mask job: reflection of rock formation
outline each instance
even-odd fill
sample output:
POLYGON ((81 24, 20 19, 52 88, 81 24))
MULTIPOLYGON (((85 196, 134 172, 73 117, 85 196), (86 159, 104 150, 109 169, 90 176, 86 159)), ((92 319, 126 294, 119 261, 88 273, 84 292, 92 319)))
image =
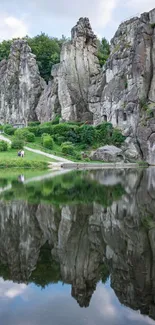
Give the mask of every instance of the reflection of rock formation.
POLYGON ((0 260, 2 264, 7 264, 10 271, 10 277, 15 281, 35 281, 33 270, 37 270, 40 253, 40 250, 47 241, 52 254, 52 258, 60 265, 60 279, 64 282, 72 285, 72 295, 78 302, 80 306, 88 306, 97 283, 102 276, 103 263, 109 267, 111 274, 111 280, 112 286, 119 299, 122 303, 135 309, 139 309, 144 313, 149 315, 155 318, 155 304, 154 300, 155 282, 155 267, 154 262, 155 256, 155 224, 153 220, 155 207, 155 171, 151 169, 144 171, 130 171, 118 170, 115 172, 111 170, 98 172, 98 171, 90 172, 89 177, 105 185, 121 183, 125 189, 125 194, 118 201, 114 202, 106 208, 96 203, 75 205, 70 206, 66 205, 57 208, 50 205, 40 204, 33 205, 19 201, 8 203, 0 202, 0 260))

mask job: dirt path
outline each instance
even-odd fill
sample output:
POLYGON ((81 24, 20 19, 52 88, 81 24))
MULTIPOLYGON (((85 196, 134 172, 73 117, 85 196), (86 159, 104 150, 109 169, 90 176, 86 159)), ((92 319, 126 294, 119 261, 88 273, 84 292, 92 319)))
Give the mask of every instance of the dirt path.
MULTIPOLYGON (((24 149, 40 155, 42 155, 55 160, 59 162, 70 163, 71 161, 61 157, 51 154, 49 154, 40 150, 33 149, 26 146, 25 145, 24 149)), ((0 140, 2 140, 7 142, 11 144, 11 140, 10 140, 4 136, 2 135, 0 135, 0 140)))

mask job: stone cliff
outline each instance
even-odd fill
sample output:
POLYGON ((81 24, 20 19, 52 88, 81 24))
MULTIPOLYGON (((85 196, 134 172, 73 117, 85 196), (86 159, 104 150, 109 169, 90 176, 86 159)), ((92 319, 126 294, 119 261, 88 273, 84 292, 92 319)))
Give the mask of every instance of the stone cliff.
POLYGON ((30 120, 37 120, 35 109, 38 103, 39 98, 42 92, 45 85, 45 82, 41 79, 35 57, 31 52, 31 50, 26 41, 22 40, 16 40, 12 45, 8 61, 4 60, 0 62, 0 123, 21 123, 26 124, 30 120))
POLYGON ((13 43, 8 61, 3 60, 0 64, 0 122, 7 122, 12 123, 38 119, 42 122, 52 120, 56 114, 61 114, 62 120, 67 121, 84 121, 96 125, 104 121, 110 122, 116 127, 120 128, 127 137, 127 145, 134 145, 138 151, 137 157, 141 156, 142 159, 147 160, 150 164, 155 164, 155 147, 154 143, 155 137, 155 59, 155 8, 149 12, 122 23, 111 41, 111 52, 108 60, 102 69, 99 65, 97 54, 97 39, 92 30, 88 18, 80 18, 76 25, 71 32, 71 40, 67 41, 63 44, 61 52, 60 63, 52 67, 51 80, 47 86, 39 75, 38 68, 36 64, 35 58, 26 42, 22 40, 18 40, 13 43))

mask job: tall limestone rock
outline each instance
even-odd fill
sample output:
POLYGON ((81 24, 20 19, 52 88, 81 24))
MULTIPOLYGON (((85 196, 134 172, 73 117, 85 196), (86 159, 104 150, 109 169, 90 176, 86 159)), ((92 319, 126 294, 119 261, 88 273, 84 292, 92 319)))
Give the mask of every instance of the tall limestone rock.
POLYGON ((35 56, 31 52, 31 50, 26 41, 22 40, 17 40, 13 42, 8 60, 9 61, 4 60, 0 62, 0 123, 25 123, 30 120, 36 120, 37 118, 35 111, 39 98, 45 85, 44 80, 40 77, 38 67, 36 63, 35 56))
POLYGON ((64 43, 62 48, 60 60, 60 64, 53 67, 52 72, 53 80, 51 86, 51 93, 49 84, 45 89, 37 107, 37 113, 41 121, 50 120, 57 112, 61 112, 62 119, 69 121, 69 120, 80 121, 86 121, 93 122, 93 114, 89 111, 88 98, 88 92, 91 78, 97 76, 100 70, 97 54, 97 40, 91 28, 88 18, 80 18, 76 25, 71 32, 71 40, 64 43))

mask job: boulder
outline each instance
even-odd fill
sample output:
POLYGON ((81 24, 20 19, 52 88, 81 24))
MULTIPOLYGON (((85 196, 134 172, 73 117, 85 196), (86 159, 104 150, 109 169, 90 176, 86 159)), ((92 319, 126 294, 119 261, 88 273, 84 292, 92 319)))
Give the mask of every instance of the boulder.
POLYGON ((93 160, 99 160, 107 162, 117 162, 124 161, 123 153, 121 149, 116 147, 116 146, 111 145, 107 145, 102 147, 101 147, 96 150, 97 151, 92 152, 90 157, 92 161, 93 160))

